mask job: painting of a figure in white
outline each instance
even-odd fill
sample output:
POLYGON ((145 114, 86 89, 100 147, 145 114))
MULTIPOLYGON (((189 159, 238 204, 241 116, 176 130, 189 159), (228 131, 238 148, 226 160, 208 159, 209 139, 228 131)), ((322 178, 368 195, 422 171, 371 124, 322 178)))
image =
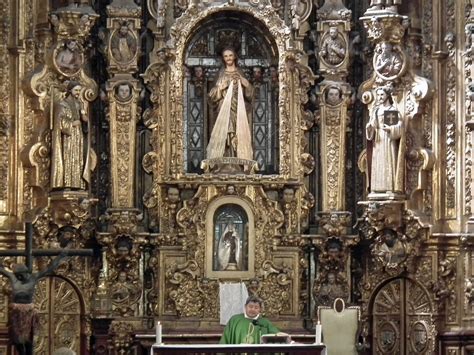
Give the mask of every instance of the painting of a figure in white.
POLYGON ((248 235, 247 217, 244 210, 239 205, 224 205, 216 211, 214 222, 214 256, 213 269, 216 271, 246 271, 248 268, 248 235))
POLYGON ((223 234, 220 239, 218 249, 218 257, 220 268, 220 270, 241 270, 238 266, 238 260, 240 260, 241 240, 232 221, 229 222, 223 234))

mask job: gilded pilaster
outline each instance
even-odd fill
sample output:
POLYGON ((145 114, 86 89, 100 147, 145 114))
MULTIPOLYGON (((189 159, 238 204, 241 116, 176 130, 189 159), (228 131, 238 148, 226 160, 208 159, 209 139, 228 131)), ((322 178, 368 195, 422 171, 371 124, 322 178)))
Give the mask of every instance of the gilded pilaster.
POLYGON ((9 183, 14 172, 13 163, 10 159, 10 151, 15 147, 12 127, 13 117, 11 103, 11 96, 10 87, 11 83, 10 70, 10 57, 8 51, 8 45, 10 41, 11 21, 11 1, 7 0, 0 1, 0 11, 3 15, 3 24, 0 30, 0 62, 4 63, 0 69, 0 144, 3 148, 0 152, 0 178, 4 183, 4 187, 0 192, 0 226, 4 226, 8 221, 8 211, 12 209, 11 203, 13 198, 12 193, 13 186, 9 183))
POLYGON ((139 99, 140 91, 139 83, 133 76, 137 71, 138 59, 140 51, 139 30, 141 23, 141 9, 132 1, 115 1, 107 7, 107 23, 108 35, 106 49, 108 64, 108 71, 111 77, 107 83, 107 92, 109 107, 108 116, 110 124, 110 138, 112 195, 111 208, 131 208, 135 206, 135 183, 134 179, 136 167, 136 124, 140 117, 139 99))
POLYGON ((444 5, 446 13, 446 30, 444 40, 444 45, 448 55, 445 62, 445 74, 444 78, 446 83, 445 116, 446 121, 444 126, 446 127, 445 136, 445 157, 446 161, 445 172, 445 200, 444 213, 446 219, 456 219, 457 215, 456 208, 460 201, 457 196, 456 190, 457 180, 458 179, 457 172, 458 159, 456 150, 459 143, 459 137, 457 131, 457 116, 456 112, 457 100, 456 90, 457 86, 457 77, 456 73, 458 65, 457 46, 459 39, 456 35, 456 2, 453 0, 446 0, 444 5))
MULTIPOLYGON (((457 1, 446 0, 433 3, 433 8, 446 15, 435 20, 436 26, 432 27, 435 35, 433 50, 433 56, 437 61, 434 67, 434 80, 438 81, 440 85, 436 98, 436 105, 433 115, 434 120, 433 131, 433 146, 436 151, 437 156, 444 157, 437 162, 435 172, 436 212, 439 219, 447 221, 438 227, 442 230, 447 227, 452 230, 460 226, 462 216, 458 213, 467 209, 471 198, 470 186, 467 181, 469 173, 469 166, 468 157, 462 157, 458 154, 462 149, 466 149, 469 156, 469 139, 466 135, 466 128, 465 123, 470 119, 459 108, 464 107, 464 111, 469 110, 469 88, 465 79, 460 79, 459 72, 467 70, 463 65, 467 57, 463 59, 463 53, 466 48, 461 49, 467 27, 461 19, 467 15, 466 8, 457 1), (464 91, 463 96, 459 95, 459 91, 464 91)), ((466 44, 470 41, 466 37, 466 44)))
POLYGON ((348 107, 351 89, 346 80, 349 66, 349 49, 350 11, 343 6, 338 9, 333 9, 329 12, 324 9, 329 6, 329 2, 318 10, 318 17, 317 30, 320 35, 318 56, 320 64, 320 71, 324 79, 318 87, 318 93, 320 105, 321 147, 322 193, 322 211, 339 210, 345 210, 345 191, 346 137, 346 129, 349 123, 348 107))
POLYGON ((467 15, 465 27, 464 50, 463 56, 464 62, 464 68, 465 106, 464 108, 465 112, 464 120, 466 129, 465 140, 464 170, 465 172, 465 190, 466 192, 464 196, 465 212, 469 219, 468 224, 468 230, 472 232, 473 217, 472 215, 474 202, 472 198, 473 180, 473 163, 474 159, 473 150, 474 120, 474 10, 466 8, 467 15))
POLYGON ((139 81, 135 78, 138 68, 141 44, 139 31, 141 27, 141 9, 133 0, 115 0, 106 8, 107 18, 104 53, 107 61, 107 70, 110 78, 106 83, 108 107, 107 116, 110 127, 109 143, 110 151, 111 202, 106 213, 102 218, 109 226, 107 233, 101 233, 98 239, 103 248, 104 258, 102 283, 109 286, 109 292, 101 296, 110 299, 111 307, 109 315, 119 319, 111 323, 112 344, 117 352, 125 352, 130 350, 132 335, 137 325, 132 322, 120 319, 142 315, 140 304, 142 297, 143 282, 142 281, 143 269, 141 265, 143 238, 139 235, 142 218, 140 211, 136 209, 136 163, 137 131, 136 126, 141 116, 141 110, 139 106, 141 86, 139 81))
POLYGON ((313 237, 313 243, 320 249, 320 256, 318 264, 318 273, 312 291, 317 306, 330 306, 336 298, 341 298, 348 302, 350 297, 350 271, 348 267, 350 263, 350 249, 359 239, 355 236, 349 235, 350 213, 344 212, 346 197, 346 172, 347 128, 350 124, 350 116, 348 110, 352 90, 347 80, 350 65, 349 40, 351 13, 342 3, 335 4, 331 1, 326 1, 317 11, 318 21, 315 26, 318 34, 317 56, 319 64, 319 71, 323 79, 319 84, 316 91, 319 101, 318 121, 320 128, 321 156, 321 210, 318 214, 318 235, 313 237))

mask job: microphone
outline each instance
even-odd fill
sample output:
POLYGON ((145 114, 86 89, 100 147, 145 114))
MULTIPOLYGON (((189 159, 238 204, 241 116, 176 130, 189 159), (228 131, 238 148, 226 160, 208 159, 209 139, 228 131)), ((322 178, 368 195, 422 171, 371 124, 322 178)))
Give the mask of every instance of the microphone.
POLYGON ((259 320, 254 319, 253 318, 252 323, 254 326, 259 326, 260 325, 258 321, 259 320))

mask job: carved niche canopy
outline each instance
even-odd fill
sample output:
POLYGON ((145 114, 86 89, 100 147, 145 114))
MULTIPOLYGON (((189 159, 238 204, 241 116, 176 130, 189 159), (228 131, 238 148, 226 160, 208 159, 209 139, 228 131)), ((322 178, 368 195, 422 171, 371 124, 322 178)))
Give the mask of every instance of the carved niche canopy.
POLYGON ((219 72, 222 67, 221 52, 228 47, 235 49, 238 56, 238 65, 255 89, 251 122, 252 143, 254 154, 254 160, 259 163, 260 172, 271 174, 277 172, 278 165, 278 50, 268 30, 253 18, 245 14, 232 11, 226 11, 215 14, 204 21, 194 35, 190 39, 186 48, 184 61, 188 71, 184 85, 185 153, 185 168, 188 173, 202 173, 200 163, 206 156, 206 149, 216 117, 215 113, 209 103, 208 94, 216 82, 219 72))

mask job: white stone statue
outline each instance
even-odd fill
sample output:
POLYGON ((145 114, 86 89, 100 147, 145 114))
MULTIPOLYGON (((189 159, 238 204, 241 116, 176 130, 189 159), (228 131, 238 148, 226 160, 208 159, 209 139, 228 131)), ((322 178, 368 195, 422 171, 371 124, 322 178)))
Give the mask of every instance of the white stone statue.
POLYGON ((400 113, 394 105, 391 95, 391 89, 384 87, 379 87, 376 91, 376 104, 371 113, 370 119, 366 127, 366 134, 367 138, 372 144, 368 144, 368 161, 370 158, 370 191, 375 193, 398 192, 403 192, 404 168, 405 161, 404 157, 405 151, 405 129, 402 117, 400 113))
POLYGON ((369 11, 378 11, 383 10, 396 13, 398 9, 398 5, 402 5, 402 0, 371 0, 370 6, 368 10, 369 11))

